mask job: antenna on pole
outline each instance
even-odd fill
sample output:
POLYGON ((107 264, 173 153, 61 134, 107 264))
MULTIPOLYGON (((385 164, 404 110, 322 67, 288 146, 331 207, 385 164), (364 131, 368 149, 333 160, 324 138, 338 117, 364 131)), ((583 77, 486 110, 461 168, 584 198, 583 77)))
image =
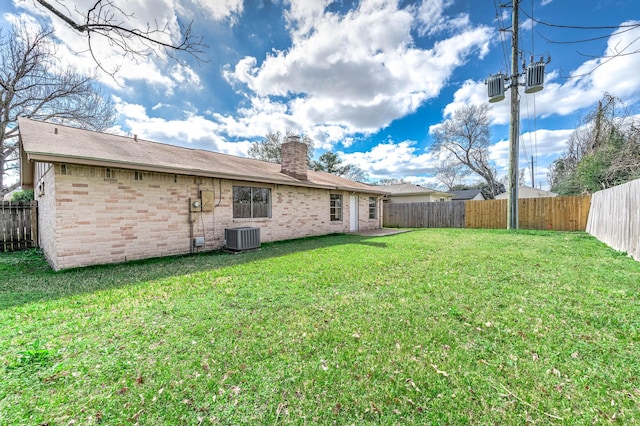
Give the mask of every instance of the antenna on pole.
MULTIPOLYGON (((511 102, 510 121, 509 154, 509 173, 508 194, 507 229, 518 229, 518 184, 519 128, 519 96, 518 89, 520 77, 518 63, 519 50, 518 45, 519 17, 519 0, 512 0, 512 64, 512 74, 510 78, 511 102)), ((539 62, 532 62, 527 66, 523 63, 526 78, 525 85, 525 93, 535 93, 543 89, 545 65, 549 62, 550 58, 545 62, 542 57, 539 62)), ((490 77, 487 81, 489 102, 494 103, 504 99, 504 82, 507 78, 502 74, 497 74, 490 77)), ((532 186, 533 182, 533 169, 532 171, 532 186)))

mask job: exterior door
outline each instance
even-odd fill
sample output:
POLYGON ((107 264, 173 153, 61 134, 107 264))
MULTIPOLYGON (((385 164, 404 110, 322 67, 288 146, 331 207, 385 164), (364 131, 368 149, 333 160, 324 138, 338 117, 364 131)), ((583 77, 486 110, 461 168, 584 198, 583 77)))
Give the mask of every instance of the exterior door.
POLYGON ((350 195, 350 232, 359 231, 358 220, 358 195, 350 195))

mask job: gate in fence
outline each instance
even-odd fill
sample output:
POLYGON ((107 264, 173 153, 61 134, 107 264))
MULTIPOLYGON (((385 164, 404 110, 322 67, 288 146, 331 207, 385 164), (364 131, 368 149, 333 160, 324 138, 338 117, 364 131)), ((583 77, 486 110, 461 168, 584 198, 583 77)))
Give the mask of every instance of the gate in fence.
POLYGON ((5 202, 0 202, 0 245, 3 252, 21 250, 29 248, 37 247, 37 201, 5 202))

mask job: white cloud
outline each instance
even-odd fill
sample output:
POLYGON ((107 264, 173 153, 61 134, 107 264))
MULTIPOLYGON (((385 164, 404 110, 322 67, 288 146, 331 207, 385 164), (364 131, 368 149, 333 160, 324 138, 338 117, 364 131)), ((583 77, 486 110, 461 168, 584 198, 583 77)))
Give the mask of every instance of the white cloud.
POLYGON ((146 110, 143 106, 128 103, 117 97, 114 97, 116 107, 122 119, 130 130, 130 134, 136 134, 139 138, 148 140, 191 148, 205 149, 240 156, 246 156, 250 145, 248 140, 232 142, 227 141, 222 135, 226 129, 223 124, 209 120, 199 114, 188 114, 182 119, 167 120, 148 116, 146 110))
MULTIPOLYGON (((520 136, 520 150, 522 162, 530 160, 521 155, 526 150, 528 155, 537 154, 538 159, 546 160, 552 159, 563 153, 566 147, 567 142, 574 129, 552 130, 543 129, 533 132, 527 132, 520 136)), ((489 147, 490 158, 502 173, 498 174, 505 174, 508 168, 509 158, 509 140, 502 140, 489 147)))
POLYGON ((406 141, 399 142, 389 141, 377 145, 367 152, 362 152, 348 153, 338 152, 339 157, 346 163, 353 164, 361 168, 366 171, 371 179, 375 180, 390 177, 403 178, 407 176, 431 174, 434 168, 438 163, 438 155, 430 152, 419 153, 415 141, 406 141))
POLYGON ((444 16, 445 10, 454 4, 453 0, 424 0, 417 8, 417 15, 419 24, 418 33, 421 35, 427 35, 431 36, 437 33, 447 31, 453 31, 470 27, 470 20, 468 14, 462 14, 450 19, 444 16))
POLYGON ((291 48, 286 51, 277 51, 266 57, 260 65, 255 57, 246 57, 225 69, 224 76, 232 84, 244 84, 258 97, 294 97, 287 105, 286 114, 307 131, 313 133, 316 126, 338 128, 347 135, 359 133, 371 134, 387 126, 394 120, 412 113, 427 100, 438 95, 455 69, 465 63, 470 55, 475 54, 481 57, 487 53, 492 30, 487 27, 474 27, 463 17, 445 18, 442 10, 452 2, 425 1, 421 20, 428 16, 438 18, 438 28, 456 29, 455 35, 434 44, 429 50, 414 47, 411 29, 425 24, 413 15, 413 5, 402 10, 395 1, 364 0, 357 8, 342 15, 326 11, 324 2, 316 1, 292 2, 287 16, 293 41, 291 48))
MULTIPOLYGON (((540 183, 545 188, 548 186, 547 175, 550 163, 565 151, 569 137, 575 130, 571 129, 552 130, 542 129, 534 132, 527 132, 521 135, 519 146, 518 169, 528 169, 525 178, 525 184, 530 184, 531 157, 533 154, 535 164, 534 175, 536 188, 540 183)), ((501 140, 489 148, 490 158, 496 167, 497 171, 497 176, 507 176, 509 167, 509 140, 501 140)))
MULTIPOLYGON (((220 21, 228 19, 232 25, 236 23, 238 16, 242 14, 243 10, 243 0, 193 0, 191 1, 196 4, 194 10, 199 10, 203 9, 209 13, 213 20, 220 21)), ((189 6, 184 6, 185 9, 190 8, 189 6)))
MULTIPOLYGON (((637 72, 640 67, 640 54, 627 54, 640 49, 640 27, 633 30, 614 35, 609 39, 607 48, 602 57, 586 61, 571 72, 571 78, 561 77, 560 72, 552 69, 553 62, 547 65, 544 90, 535 94, 525 94, 521 91, 522 103, 527 102, 533 103, 534 95, 537 114, 542 118, 554 115, 565 116, 593 106, 607 92, 631 103, 640 97, 640 78, 637 72)), ((444 108, 444 118, 448 117, 457 109, 464 105, 487 103, 487 88, 483 81, 468 80, 455 92, 453 101, 444 108)), ((507 91, 505 100, 493 105, 492 120, 494 124, 504 124, 509 122, 509 91, 507 91)))
MULTIPOLYGON (((79 71, 88 73, 97 72, 101 82, 115 90, 123 90, 133 82, 143 82, 163 94, 170 95, 178 85, 200 85, 199 78, 190 66, 183 64, 176 64, 170 68, 166 66, 167 57, 164 51, 156 48, 156 55, 147 55, 149 48, 136 39, 126 40, 127 44, 131 50, 144 52, 141 56, 131 56, 118 49, 113 43, 103 37, 94 34, 91 38, 91 46, 94 56, 105 69, 110 72, 117 71, 113 77, 107 75, 98 69, 89 49, 88 40, 85 34, 78 32, 34 2, 14 0, 14 4, 18 10, 23 9, 27 14, 8 16, 4 18, 14 21, 21 19, 33 22, 35 18, 44 25, 53 26, 56 46, 56 56, 66 65, 74 66, 79 71)), ((155 38, 164 43, 178 42, 182 35, 175 10, 180 8, 171 0, 148 0, 128 3, 120 13, 114 8, 109 9, 116 13, 113 19, 138 28, 146 28, 148 24, 164 30, 153 34, 155 38)), ((84 18, 77 10, 88 10, 95 5, 93 0, 76 0, 73 8, 67 8, 67 15, 76 22, 84 23, 84 18)))

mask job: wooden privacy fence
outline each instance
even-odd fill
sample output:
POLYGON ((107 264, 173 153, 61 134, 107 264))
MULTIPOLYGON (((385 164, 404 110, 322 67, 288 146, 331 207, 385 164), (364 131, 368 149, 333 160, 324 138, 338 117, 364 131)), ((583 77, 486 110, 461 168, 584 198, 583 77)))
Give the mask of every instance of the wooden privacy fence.
POLYGON ((591 213, 590 213, 586 231, 616 250, 624 251, 640 262, 640 179, 608 189, 594 193, 591 213))
MULTIPOLYGON (((591 195, 586 196, 566 197, 527 198, 518 200, 518 228, 532 230, 579 231, 585 231, 590 207, 591 195)), ((466 201, 466 216, 465 227, 470 228, 504 229, 507 224, 507 207, 508 200, 466 201)))
MULTIPOLYGON (((430 228, 476 228, 503 229, 507 227, 507 200, 489 200, 485 201, 461 201, 418 203, 384 204, 383 227, 430 228)), ((574 197, 555 197, 520 199, 518 205, 519 229, 570 231, 585 231, 589 212, 591 196, 574 197)))
POLYGON ((9 202, 4 202, 0 201, 0 242, 3 252, 21 250, 37 246, 37 201, 9 202))
POLYGON ((385 204, 383 210, 383 226, 388 227, 417 228, 465 228, 465 201, 450 201, 448 202, 435 202, 403 203, 385 204))

